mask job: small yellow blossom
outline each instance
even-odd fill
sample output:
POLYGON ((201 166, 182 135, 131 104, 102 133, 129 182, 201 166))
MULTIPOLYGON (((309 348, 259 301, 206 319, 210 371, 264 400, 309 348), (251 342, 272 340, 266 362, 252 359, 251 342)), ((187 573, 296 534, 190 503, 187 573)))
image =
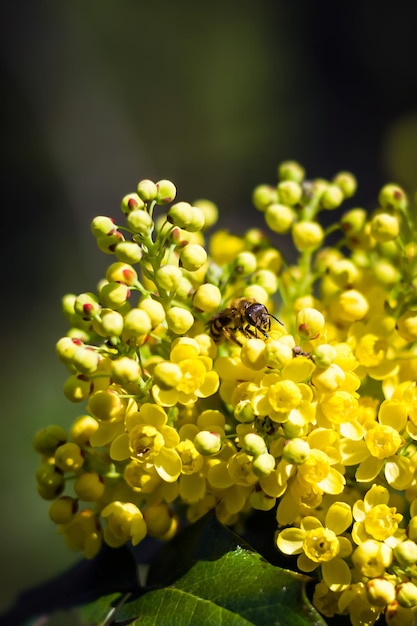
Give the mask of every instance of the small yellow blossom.
POLYGON ((286 554, 301 554, 298 558, 298 566, 302 571, 311 572, 320 565, 324 581, 332 591, 340 591, 348 586, 351 581, 351 576, 349 566, 343 559, 349 556, 352 550, 351 542, 345 537, 339 536, 350 526, 352 519, 351 507, 343 502, 335 502, 327 511, 324 528, 318 519, 312 516, 305 517, 301 520, 299 529, 295 528, 285 529, 278 534, 277 541, 278 548, 286 554))

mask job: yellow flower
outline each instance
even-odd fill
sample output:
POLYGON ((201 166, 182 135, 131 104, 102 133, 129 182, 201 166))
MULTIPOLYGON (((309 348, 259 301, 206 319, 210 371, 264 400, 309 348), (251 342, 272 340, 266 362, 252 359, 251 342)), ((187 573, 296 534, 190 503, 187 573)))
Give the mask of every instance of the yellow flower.
POLYGON ((253 390, 250 398, 255 414, 262 417, 267 415, 271 420, 282 423, 287 421, 293 411, 308 423, 312 418, 312 407, 313 393, 311 388, 306 384, 299 382, 295 382, 288 378, 283 378, 278 374, 273 373, 264 375, 261 380, 258 388, 253 390))
POLYGON ((130 539, 133 545, 137 545, 147 535, 147 527, 141 511, 133 504, 128 502, 113 501, 101 511, 101 516, 107 519, 107 524, 103 532, 104 539, 107 544, 112 547, 119 547, 125 544, 130 539))
POLYGON ((169 380, 165 380, 163 387, 156 383, 152 387, 152 395, 157 404, 163 406, 173 406, 179 403, 185 405, 194 404, 200 398, 208 397, 214 394, 219 386, 219 375, 212 369, 213 363, 211 357, 200 355, 200 344, 194 339, 183 337, 173 341, 170 354, 170 362, 177 366, 173 375, 171 388, 169 388, 169 380))
POLYGON ((388 506, 390 496, 389 492, 385 487, 377 485, 373 485, 366 493, 363 500, 356 501, 353 507, 354 522, 352 532, 352 538, 358 545, 370 539, 375 539, 379 541, 384 541, 389 540, 397 534, 398 528, 403 516, 396 512, 396 508, 388 506))
POLYGON ((300 523, 300 528, 287 528, 279 533, 277 539, 277 546, 283 553, 292 555, 299 554, 297 565, 302 571, 311 572, 320 565, 324 581, 331 591, 339 591, 347 587, 351 581, 351 576, 349 567, 344 559, 350 555, 352 548, 350 541, 345 537, 337 536, 346 531, 352 520, 352 513, 349 505, 343 502, 335 502, 328 509, 325 520, 325 527, 316 517, 310 516, 304 517, 300 523))
POLYGON ((167 426, 167 415, 161 406, 147 403, 141 406, 139 411, 131 415, 125 420, 126 432, 115 437, 110 446, 110 457, 116 461, 123 461, 129 458, 152 464, 160 477, 167 482, 175 482, 180 475, 182 467, 181 459, 175 447, 179 442, 179 435, 173 427, 167 426))
POLYGON ((74 514, 69 522, 60 526, 60 531, 64 536, 67 546, 72 550, 79 550, 84 552, 84 556, 88 559, 93 558, 98 552, 101 546, 102 536, 102 532, 97 518, 94 512, 90 509, 85 509, 74 514))
POLYGON ((341 593, 338 603, 338 613, 341 614, 348 612, 353 626, 371 626, 377 621, 383 610, 383 608, 373 605, 369 600, 365 585, 364 583, 360 582, 351 585, 341 593))
POLYGON ((387 569, 391 564, 393 556, 392 555, 392 549, 385 543, 373 539, 369 539, 358 545, 352 555, 352 560, 355 567, 361 575, 370 578, 382 577, 387 569))

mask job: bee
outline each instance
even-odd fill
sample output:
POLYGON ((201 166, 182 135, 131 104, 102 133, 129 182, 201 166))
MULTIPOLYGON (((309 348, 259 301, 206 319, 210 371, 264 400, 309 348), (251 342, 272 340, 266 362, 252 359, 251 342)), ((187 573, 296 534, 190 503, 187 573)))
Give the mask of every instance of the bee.
POLYGON ((265 306, 254 299, 250 299, 242 297, 234 300, 229 307, 215 314, 209 321, 209 327, 210 335, 216 344, 225 339, 232 341, 237 345, 243 346, 236 336, 236 332, 241 332, 246 338, 257 337, 259 331, 267 340, 272 318, 282 325, 284 324, 274 316, 270 314, 265 306))

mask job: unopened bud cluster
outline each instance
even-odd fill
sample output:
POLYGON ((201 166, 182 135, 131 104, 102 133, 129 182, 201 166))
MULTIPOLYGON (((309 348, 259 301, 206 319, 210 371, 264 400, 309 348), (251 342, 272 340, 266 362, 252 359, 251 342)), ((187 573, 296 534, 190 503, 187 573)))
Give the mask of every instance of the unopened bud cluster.
POLYGON ((265 229, 254 228, 239 236, 218 228, 207 239, 207 230, 216 224, 217 208, 210 200, 178 200, 173 182, 140 180, 135 191, 122 198, 120 220, 100 215, 92 221, 92 233, 100 250, 111 257, 108 269, 93 291, 65 295, 62 304, 69 330, 56 343, 57 356, 69 372, 62 389, 68 399, 82 407, 68 432, 60 425, 49 425, 35 435, 34 446, 42 459, 35 475, 40 496, 49 502, 49 514, 70 547, 92 558, 104 542, 113 547, 140 542, 148 535, 169 540, 178 529, 181 510, 191 523, 214 507, 219 521, 232 526, 252 510, 276 511, 276 545, 284 554, 297 555, 297 570, 317 577, 313 603, 326 617, 349 614, 353 624, 373 624, 384 614, 387 624, 411 624, 417 607, 417 238, 416 213, 403 189, 393 183, 383 187, 369 212, 353 202, 357 182, 350 172, 338 172, 331 180, 307 178, 302 165, 290 160, 279 165, 277 183, 260 185, 253 190, 253 206, 264 215, 265 229), (291 264, 283 256, 290 242, 297 253, 297 262, 291 264), (335 221, 326 228, 329 211, 333 211, 335 221))

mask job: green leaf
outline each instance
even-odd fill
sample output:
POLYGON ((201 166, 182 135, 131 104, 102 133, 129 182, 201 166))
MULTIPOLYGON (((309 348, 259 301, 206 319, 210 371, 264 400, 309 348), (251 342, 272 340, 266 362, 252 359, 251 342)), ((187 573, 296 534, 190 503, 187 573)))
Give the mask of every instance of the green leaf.
POLYGON ((144 595, 129 600, 116 612, 116 623, 137 624, 141 626, 172 626, 202 626, 223 624, 222 626, 268 625, 287 626, 325 625, 324 621, 308 600, 305 593, 307 577, 273 566, 253 550, 238 537, 220 524, 211 513, 197 523, 185 529, 163 549, 149 572, 149 584, 160 587, 149 591, 144 595))
POLYGON ((124 595, 119 593, 114 593, 102 597, 86 605, 80 609, 80 614, 84 624, 102 624, 110 616, 112 611, 115 611, 120 602, 123 601, 124 595))

